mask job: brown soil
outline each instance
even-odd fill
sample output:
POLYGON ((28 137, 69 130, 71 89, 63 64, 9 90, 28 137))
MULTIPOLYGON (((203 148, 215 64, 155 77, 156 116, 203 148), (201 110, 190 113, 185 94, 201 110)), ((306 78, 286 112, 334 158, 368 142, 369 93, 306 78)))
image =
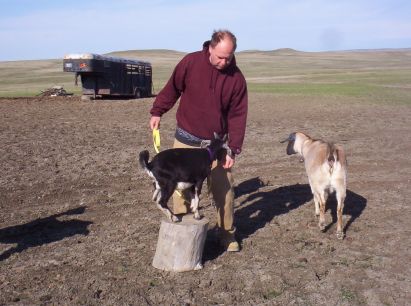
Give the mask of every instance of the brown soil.
MULTIPOLYGON (((242 250, 238 253, 226 253, 219 248, 212 227, 209 232, 204 253, 204 268, 198 271, 179 273, 162 272, 151 266, 162 214, 151 201, 151 181, 138 167, 137 154, 143 149, 153 150, 148 124, 148 112, 153 99, 86 102, 76 97, 23 99, 0 99, 0 305, 7 305, 338 305, 407 305, 411 299, 410 198, 411 107, 407 106, 372 104, 353 98, 286 97, 256 94, 250 96, 250 111, 244 151, 237 159, 235 168, 236 190, 236 227, 242 250), (312 198, 303 166, 296 156, 286 156, 284 145, 278 142, 294 130, 302 130, 314 137, 337 142, 346 148, 349 163, 348 192, 344 214, 346 237, 342 242, 335 237, 335 200, 329 200, 327 214, 327 229, 323 234, 317 227, 312 198)), ((171 146, 175 121, 173 110, 162 122, 162 149, 171 146)), ((215 211, 205 194, 201 203, 201 213, 210 219, 214 227, 215 211)))

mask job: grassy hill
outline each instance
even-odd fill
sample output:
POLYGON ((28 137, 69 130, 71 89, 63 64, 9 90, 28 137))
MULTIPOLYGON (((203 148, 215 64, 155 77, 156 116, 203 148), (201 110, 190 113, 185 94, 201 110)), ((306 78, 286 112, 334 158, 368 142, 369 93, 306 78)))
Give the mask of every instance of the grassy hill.
MULTIPOLYGON (((279 49, 270 51, 250 50, 236 53, 237 61, 247 80, 250 92, 265 93, 284 95, 343 95, 373 98, 380 100, 404 103, 411 103, 411 49, 365 50, 342 51, 336 52, 302 52, 291 49, 279 49)), ((62 85, 68 91, 80 95, 81 87, 74 86, 74 74, 62 72, 62 59, 19 61, 0 62, 0 96, 6 97, 23 96, 33 96, 45 89, 55 85, 62 85)), ((109 53, 109 55, 148 61, 153 64, 153 80, 155 93, 159 91, 167 80, 177 62, 183 57, 184 53, 168 50, 130 50, 109 53)))

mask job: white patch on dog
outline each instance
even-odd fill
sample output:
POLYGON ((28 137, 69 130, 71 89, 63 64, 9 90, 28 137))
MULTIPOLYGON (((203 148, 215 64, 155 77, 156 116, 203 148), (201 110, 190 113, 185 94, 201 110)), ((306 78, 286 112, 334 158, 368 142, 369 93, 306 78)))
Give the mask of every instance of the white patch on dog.
POLYGON ((194 218, 198 220, 199 218, 200 220, 200 215, 198 211, 199 203, 199 198, 197 194, 197 189, 193 198, 192 197, 190 208, 191 210, 194 214, 194 218))
POLYGON ((178 182, 177 185, 176 189, 183 190, 188 188, 192 186, 193 184, 194 183, 182 182, 178 182))
POLYGON ((152 178, 154 183, 155 183, 155 189, 153 193, 152 200, 159 204, 159 202, 161 198, 161 189, 155 177, 152 172, 146 169, 146 173, 152 178))

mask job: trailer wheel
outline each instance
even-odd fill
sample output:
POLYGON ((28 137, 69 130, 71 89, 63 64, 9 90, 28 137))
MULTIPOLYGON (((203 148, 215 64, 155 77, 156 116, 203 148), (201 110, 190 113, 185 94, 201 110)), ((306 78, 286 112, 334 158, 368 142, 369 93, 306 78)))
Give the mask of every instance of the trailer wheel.
POLYGON ((134 93, 134 97, 137 99, 141 98, 141 91, 137 88, 136 88, 134 93))

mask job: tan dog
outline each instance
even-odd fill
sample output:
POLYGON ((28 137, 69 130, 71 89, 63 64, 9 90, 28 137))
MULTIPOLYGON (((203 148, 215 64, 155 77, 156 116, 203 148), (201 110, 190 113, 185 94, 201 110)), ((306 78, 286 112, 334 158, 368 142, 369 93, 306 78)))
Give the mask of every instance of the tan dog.
POLYGON ((344 201, 346 196, 346 186, 347 166, 345 154, 342 147, 320 140, 316 140, 301 132, 296 132, 289 135, 289 137, 280 143, 288 142, 287 151, 287 155, 298 154, 303 157, 309 182, 314 198, 316 216, 319 216, 319 227, 323 232, 325 229, 325 205, 329 194, 335 191, 338 205, 337 208, 337 239, 343 239, 344 235, 342 225, 342 217, 344 205, 344 201))

